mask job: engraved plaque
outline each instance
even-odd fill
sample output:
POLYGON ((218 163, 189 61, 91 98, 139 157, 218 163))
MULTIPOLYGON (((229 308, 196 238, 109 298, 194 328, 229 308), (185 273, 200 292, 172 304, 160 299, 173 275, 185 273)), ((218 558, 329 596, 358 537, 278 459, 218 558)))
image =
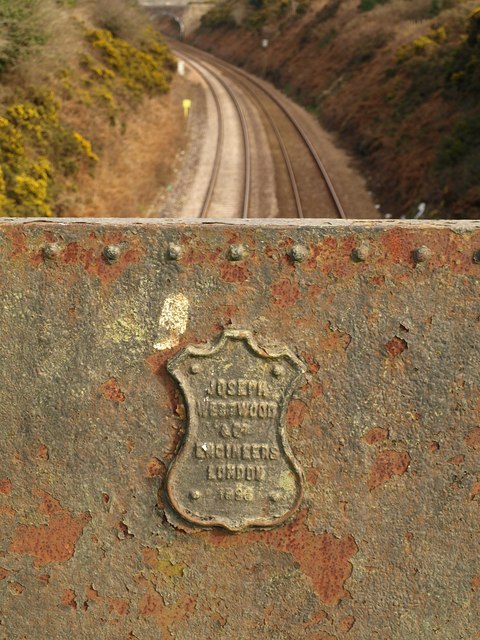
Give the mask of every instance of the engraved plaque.
POLYGON ((249 331, 225 330, 216 344, 208 347, 188 346, 168 363, 168 369, 179 383, 185 397, 188 420, 186 436, 177 455, 169 469, 166 484, 167 494, 172 505, 185 520, 204 527, 220 526, 232 531, 240 531, 252 527, 271 527, 286 521, 300 504, 302 493, 302 475, 286 440, 285 427, 285 414, 289 400, 306 366, 286 348, 272 353, 261 349, 249 331))

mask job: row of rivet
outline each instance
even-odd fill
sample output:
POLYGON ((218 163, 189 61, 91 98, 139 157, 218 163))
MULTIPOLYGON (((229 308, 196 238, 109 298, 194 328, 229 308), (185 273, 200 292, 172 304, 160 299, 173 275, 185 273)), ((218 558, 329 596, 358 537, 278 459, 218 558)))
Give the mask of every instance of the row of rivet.
MULTIPOLYGON (((309 253, 307 246, 299 244, 295 244, 287 251, 287 255, 295 262, 302 262, 308 257, 309 253)), ((248 252, 244 245, 240 244, 234 244, 229 247, 227 256, 230 261, 240 261, 247 257, 248 252)), ((367 260, 370 255, 370 248, 365 242, 352 250, 351 257, 355 262, 363 262, 367 260)), ((416 263, 421 263, 428 262, 432 256, 432 252, 427 246, 423 245, 414 249, 413 254, 413 258, 416 263)), ((107 262, 112 263, 116 261, 121 255, 121 248, 117 245, 108 245, 104 247, 102 254, 107 262)), ((174 243, 169 243, 166 254, 168 259, 175 261, 180 259, 182 254, 182 248, 178 245, 174 243)), ((60 247, 55 243, 44 245, 43 254, 46 259, 56 259, 60 252, 60 247)), ((480 250, 476 250, 473 255, 473 261, 480 265, 480 250)))

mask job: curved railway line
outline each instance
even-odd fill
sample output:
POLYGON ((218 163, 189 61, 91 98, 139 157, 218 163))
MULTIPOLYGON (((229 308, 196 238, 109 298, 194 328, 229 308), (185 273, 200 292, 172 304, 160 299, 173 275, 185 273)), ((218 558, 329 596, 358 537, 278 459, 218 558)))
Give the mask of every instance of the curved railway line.
POLYGON ((195 62, 188 56, 182 54, 188 64, 198 72, 203 78, 210 90, 214 100, 217 117, 217 123, 218 129, 214 161, 210 180, 200 213, 200 217, 208 217, 208 212, 212 198, 218 179, 221 160, 225 139, 225 132, 223 115, 220 101, 214 85, 209 77, 212 76, 220 83, 230 97, 238 115, 241 127, 244 159, 243 164, 244 168, 243 193, 241 212, 241 218, 248 218, 249 205, 250 201, 251 177, 250 146, 248 129, 244 112, 240 103, 231 87, 219 75, 195 62))
POLYGON ((261 177, 252 171, 252 148, 249 140, 256 137, 248 113, 253 107, 267 126, 270 143, 275 149, 271 154, 276 156, 274 162, 277 186, 283 189, 280 198, 283 208, 287 209, 297 217, 317 217, 320 211, 323 217, 347 217, 339 197, 315 146, 289 105, 263 82, 244 71, 188 46, 176 42, 171 44, 176 54, 201 76, 213 98, 216 113, 217 127, 216 145, 211 172, 199 216, 208 218, 218 186, 223 157, 230 152, 226 133, 224 108, 219 92, 219 87, 229 98, 235 110, 242 141, 243 167, 243 194, 240 202, 236 206, 236 217, 249 218, 252 184, 256 179, 261 183, 261 177), (248 130, 252 126, 253 136, 248 130))

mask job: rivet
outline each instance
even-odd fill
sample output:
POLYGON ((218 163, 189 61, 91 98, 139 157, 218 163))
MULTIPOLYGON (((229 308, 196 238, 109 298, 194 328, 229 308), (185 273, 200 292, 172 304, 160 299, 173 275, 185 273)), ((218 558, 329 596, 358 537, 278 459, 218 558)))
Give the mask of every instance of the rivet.
POLYGON ((473 262, 477 264, 480 264, 480 249, 478 250, 476 250, 473 255, 473 262))
POLYGON ((43 254, 44 258, 49 259, 53 259, 57 258, 60 252, 60 249, 57 243, 51 243, 46 245, 43 248, 43 254))
POLYGON ((241 244, 232 244, 229 249, 228 254, 228 258, 232 261, 239 261, 245 258, 247 254, 246 248, 241 244))
POLYGON ((272 375, 278 378, 284 375, 284 371, 283 367, 277 364, 273 366, 272 371, 272 375))
POLYGON ((361 243, 358 247, 354 248, 351 254, 352 259, 356 262, 363 262, 367 260, 370 254, 370 249, 367 243, 361 243))
POLYGON ((120 252, 120 248, 116 245, 108 245, 104 247, 103 251, 103 255, 105 259, 109 262, 113 262, 117 260, 120 256, 121 250, 120 252))
POLYGON ((200 365, 197 363, 193 363, 190 367, 190 373, 195 374, 199 373, 201 369, 200 365))
POLYGON ((181 246, 174 243, 169 243, 169 244, 167 248, 167 255, 168 259, 173 260, 178 260, 181 256, 182 250, 181 246))
POLYGON ((308 249, 304 245, 300 244, 295 244, 289 249, 288 254, 294 262, 301 262, 307 258, 308 254, 308 249))
POLYGON ((197 490, 192 490, 189 495, 190 499, 193 500, 198 500, 201 496, 201 492, 197 490))
POLYGON ((427 246, 423 245, 416 248, 413 253, 414 262, 419 263, 427 262, 431 258, 432 254, 431 250, 427 246))

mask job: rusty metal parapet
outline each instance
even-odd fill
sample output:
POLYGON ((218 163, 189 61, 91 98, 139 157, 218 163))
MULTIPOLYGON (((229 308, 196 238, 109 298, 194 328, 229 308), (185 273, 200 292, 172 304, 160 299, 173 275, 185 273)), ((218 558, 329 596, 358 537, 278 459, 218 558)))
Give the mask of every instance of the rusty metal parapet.
MULTIPOLYGON (((0 532, 0 639, 72 638, 281 639, 343 640, 472 639, 480 636, 480 554, 478 528, 480 513, 479 337, 480 223, 472 222, 241 221, 27 220, 0 222, 0 532), (163 482, 184 438, 187 421, 185 398, 173 377, 180 353, 209 354, 223 334, 255 345, 257 361, 244 366, 235 352, 230 376, 228 354, 209 367, 214 405, 203 428, 234 443, 227 448, 206 440, 206 451, 214 458, 235 456, 190 491, 193 501, 212 488, 201 514, 214 524, 235 521, 232 527, 197 527, 193 509, 170 505, 163 482), (278 495, 279 483, 247 493, 274 514, 264 527, 244 531, 235 519, 235 489, 270 477, 278 446, 285 446, 285 463, 304 477, 302 504, 293 504, 300 490, 278 495), (260 439, 241 440, 264 419, 275 419, 280 391, 271 382, 283 375, 282 352, 306 370, 291 398, 285 394, 285 440, 265 427, 260 439), (220 516, 210 514, 217 490, 232 503, 220 516), (267 502, 285 498, 286 522, 267 502), (230 419, 235 411, 246 411, 238 428, 230 419)), ((190 471, 184 453, 184 474, 190 471)))

